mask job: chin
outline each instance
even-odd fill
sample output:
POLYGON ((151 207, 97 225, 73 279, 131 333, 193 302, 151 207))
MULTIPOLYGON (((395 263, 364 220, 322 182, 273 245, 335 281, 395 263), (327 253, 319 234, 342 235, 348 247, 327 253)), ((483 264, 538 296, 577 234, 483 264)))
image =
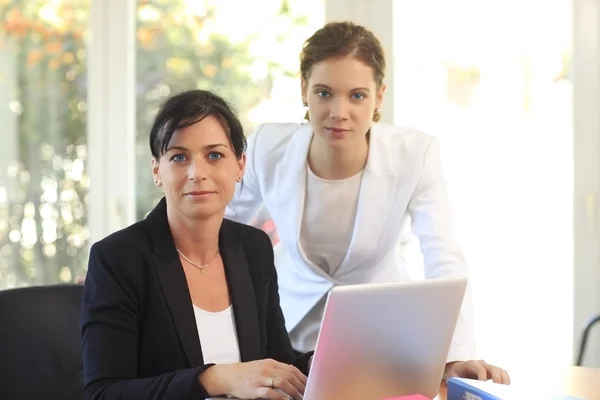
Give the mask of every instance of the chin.
POLYGON ((338 149, 345 148, 354 147, 357 141, 356 136, 353 134, 340 138, 335 138, 328 135, 325 137, 325 141, 329 147, 338 149))
POLYGON ((200 219, 205 220, 219 215, 222 217, 224 213, 224 207, 213 205, 196 205, 198 206, 188 208, 185 213, 189 218, 194 219, 200 219))

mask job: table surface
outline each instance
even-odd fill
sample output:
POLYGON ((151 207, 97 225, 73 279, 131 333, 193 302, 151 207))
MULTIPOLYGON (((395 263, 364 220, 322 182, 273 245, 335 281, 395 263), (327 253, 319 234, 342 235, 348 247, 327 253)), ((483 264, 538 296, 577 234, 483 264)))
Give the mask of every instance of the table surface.
MULTIPOLYGON (((600 369, 596 369, 571 366, 561 371, 557 371, 549 374, 538 386, 535 381, 531 383, 543 389, 539 390, 544 394, 564 395, 576 397, 586 400, 600 400, 600 369)), ((442 384, 439 395, 436 399, 443 400, 447 400, 446 393, 446 386, 442 384)), ((527 389, 538 389, 528 386, 527 389)))

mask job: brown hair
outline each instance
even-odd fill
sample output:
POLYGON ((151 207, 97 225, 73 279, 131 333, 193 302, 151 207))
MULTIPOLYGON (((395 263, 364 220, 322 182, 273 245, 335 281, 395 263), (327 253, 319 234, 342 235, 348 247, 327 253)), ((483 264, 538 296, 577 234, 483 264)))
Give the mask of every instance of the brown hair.
MULTIPOLYGON (((337 57, 350 56, 362 61, 373 69, 374 77, 377 87, 382 86, 386 65, 384 52, 380 42, 375 35, 364 27, 348 21, 342 22, 331 22, 315 32, 312 36, 305 41, 300 57, 300 64, 301 76, 307 82, 313 65, 324 60, 337 57)), ((381 115, 377 111, 374 116, 374 121, 378 121, 381 115)))

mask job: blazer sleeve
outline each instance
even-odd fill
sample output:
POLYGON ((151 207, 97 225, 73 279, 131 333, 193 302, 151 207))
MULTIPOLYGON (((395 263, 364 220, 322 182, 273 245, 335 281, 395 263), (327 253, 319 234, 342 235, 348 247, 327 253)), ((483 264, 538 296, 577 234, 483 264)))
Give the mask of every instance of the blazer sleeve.
MULTIPOLYGON (((468 273, 466 262, 461 249, 455 238, 450 201, 447 190, 439 152, 439 140, 431 137, 426 149, 422 171, 417 187, 408 208, 411 219, 411 230, 419 239, 424 261, 425 278, 466 277, 468 273)), ((475 343, 473 329, 473 315, 470 289, 468 287, 457 323, 447 361, 462 361, 476 358, 475 343)))
MULTIPOLYGON (((97 244, 90 249, 90 259, 82 297, 81 330, 85 393, 85 399, 132 399, 147 400, 170 399, 203 399, 209 396, 198 380, 198 375, 212 364, 196 368, 185 369, 149 378, 138 378, 137 366, 138 354, 138 321, 142 312, 132 288, 135 279, 123 272, 128 268, 122 263, 116 264, 111 256, 120 250, 97 244)), ((126 260, 127 255, 122 252, 121 257, 126 260)))
POLYGON ((276 269, 274 263, 274 255, 270 240, 266 233, 260 232, 264 235, 265 241, 264 248, 268 255, 267 264, 266 264, 269 289, 268 307, 267 340, 266 352, 268 357, 286 363, 291 363, 299 369, 303 374, 308 375, 308 362, 314 351, 303 354, 298 354, 293 350, 288 333, 285 326, 285 319, 280 304, 280 299, 278 289, 278 282, 276 269))
POLYGON ((259 163, 257 152, 258 140, 262 126, 256 132, 250 135, 247 142, 246 157, 246 163, 243 180, 237 185, 236 192, 233 199, 227 207, 225 217, 234 221, 255 226, 261 222, 255 220, 259 212, 263 207, 263 200, 258 179, 257 163, 259 163))

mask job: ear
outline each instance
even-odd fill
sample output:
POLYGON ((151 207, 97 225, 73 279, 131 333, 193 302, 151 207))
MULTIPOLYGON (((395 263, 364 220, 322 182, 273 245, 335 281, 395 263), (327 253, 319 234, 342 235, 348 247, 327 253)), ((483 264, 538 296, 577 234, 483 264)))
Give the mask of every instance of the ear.
POLYGON ((377 91, 376 96, 376 100, 375 107, 376 109, 380 109, 382 106, 383 102, 384 94, 386 90, 386 86, 385 84, 381 84, 381 85, 377 91))
POLYGON ((307 102, 307 81, 303 78, 301 78, 301 91, 302 101, 305 105, 307 102))
POLYGON ((162 183, 160 175, 159 166, 159 162, 154 158, 152 158, 152 172, 153 178, 155 185, 159 187, 162 186, 162 183))
POLYGON ((238 161, 238 172, 237 177, 239 178, 243 178, 245 172, 246 160, 246 153, 244 152, 238 161))

